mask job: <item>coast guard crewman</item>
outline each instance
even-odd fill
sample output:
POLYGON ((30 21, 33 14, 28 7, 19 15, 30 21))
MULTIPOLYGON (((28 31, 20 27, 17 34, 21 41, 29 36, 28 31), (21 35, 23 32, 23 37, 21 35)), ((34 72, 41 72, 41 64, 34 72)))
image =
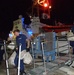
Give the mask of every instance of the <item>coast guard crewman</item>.
MULTIPOLYGON (((14 61, 17 68, 18 66, 18 61, 19 49, 19 44, 21 44, 21 53, 24 49, 25 51, 29 49, 30 45, 30 42, 24 34, 20 34, 20 32, 17 28, 17 30, 14 30, 14 34, 16 37, 16 43, 17 47, 16 50, 16 54, 17 54, 14 61)), ((26 73, 24 71, 24 66, 23 59, 21 59, 20 62, 20 75, 25 75, 26 73)))

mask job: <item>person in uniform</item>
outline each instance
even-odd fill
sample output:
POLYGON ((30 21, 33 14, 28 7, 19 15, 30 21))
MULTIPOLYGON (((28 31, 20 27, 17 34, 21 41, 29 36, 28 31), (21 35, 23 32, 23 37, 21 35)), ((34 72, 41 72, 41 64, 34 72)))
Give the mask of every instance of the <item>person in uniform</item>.
MULTIPOLYGON (((24 34, 20 34, 20 30, 16 29, 18 30, 14 30, 14 34, 16 37, 16 46, 17 44, 16 51, 16 56, 14 62, 17 68, 18 66, 18 60, 19 50, 19 46, 21 43, 21 52, 25 50, 25 51, 29 49, 30 45, 30 42, 24 34)), ((25 74, 23 75, 27 74, 24 72, 24 66, 23 59, 21 59, 20 62, 20 75, 21 75, 25 74)))

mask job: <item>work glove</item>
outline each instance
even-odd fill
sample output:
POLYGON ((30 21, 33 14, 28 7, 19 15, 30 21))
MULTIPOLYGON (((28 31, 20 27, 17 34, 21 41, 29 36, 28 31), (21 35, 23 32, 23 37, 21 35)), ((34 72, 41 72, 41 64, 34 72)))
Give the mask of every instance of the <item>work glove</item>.
POLYGON ((29 52, 30 50, 30 48, 26 48, 26 52, 29 52))
POLYGON ((7 41, 7 44, 11 43, 11 39, 10 41, 7 41))

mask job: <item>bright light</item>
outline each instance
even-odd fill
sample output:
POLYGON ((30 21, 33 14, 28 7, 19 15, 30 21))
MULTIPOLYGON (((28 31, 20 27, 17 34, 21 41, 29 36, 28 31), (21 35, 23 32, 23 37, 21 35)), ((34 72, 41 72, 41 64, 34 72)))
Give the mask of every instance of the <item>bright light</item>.
POLYGON ((46 3, 44 3, 44 7, 48 7, 48 4, 46 3))
POLYGON ((28 31, 29 35, 32 35, 32 31, 28 31))
POLYGON ((53 8, 51 7, 53 6, 49 6, 49 9, 53 8))
POLYGON ((9 37, 12 38, 13 36, 12 32, 11 34, 10 32, 9 37))

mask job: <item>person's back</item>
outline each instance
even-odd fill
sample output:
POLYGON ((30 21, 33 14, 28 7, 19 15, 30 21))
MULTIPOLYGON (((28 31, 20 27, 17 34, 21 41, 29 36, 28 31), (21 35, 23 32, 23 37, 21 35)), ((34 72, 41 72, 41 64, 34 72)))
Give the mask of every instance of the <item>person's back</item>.
POLYGON ((27 37, 24 35, 22 34, 18 34, 20 35, 16 37, 16 43, 18 47, 21 43, 21 50, 25 50, 26 48, 26 41, 27 37))

